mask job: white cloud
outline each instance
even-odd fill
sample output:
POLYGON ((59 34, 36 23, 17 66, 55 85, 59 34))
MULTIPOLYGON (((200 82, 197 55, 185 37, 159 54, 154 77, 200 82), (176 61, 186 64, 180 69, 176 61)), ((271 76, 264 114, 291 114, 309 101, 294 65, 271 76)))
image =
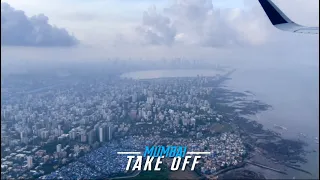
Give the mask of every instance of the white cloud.
POLYGON ((112 44, 115 37, 118 33, 122 33, 128 36, 134 36, 133 33, 141 18, 143 11, 152 4, 159 6, 166 3, 166 1, 156 1, 152 3, 148 1, 135 2, 131 1, 105 0, 59 0, 4 0, 1 2, 6 2, 16 9, 23 10, 28 17, 42 13, 49 17, 49 24, 64 27, 72 33, 83 43, 89 45, 99 45, 112 44))
MULTIPOLYGON (((219 46, 227 44, 244 44, 255 45, 262 44, 271 39, 269 35, 272 32, 277 32, 269 23, 263 11, 256 0, 213 0, 212 4, 210 0, 185 0, 184 4, 180 3, 176 0, 162 0, 146 1, 142 0, 132 1, 104 0, 67 0, 4 0, 17 9, 24 10, 28 16, 44 13, 49 19, 50 24, 66 28, 85 44, 98 45, 113 45, 115 39, 119 45, 120 41, 116 37, 120 34, 125 39, 124 43, 130 42, 135 45, 153 42, 156 44, 168 44, 172 43, 181 44, 194 44, 210 46, 219 46), (143 11, 146 11, 149 17, 153 15, 147 9, 154 4, 157 8, 158 17, 166 18, 170 20, 170 24, 154 27, 144 24, 143 19, 143 11), (167 30, 168 36, 160 35, 159 28, 162 27, 161 31, 167 30), (140 31, 136 32, 137 26, 140 31), (197 19, 196 22, 191 19, 197 19), (154 37, 153 41, 150 37, 154 37), (165 8, 167 11, 163 12, 165 8)), ((316 0, 274 0, 275 3, 289 15, 292 19, 301 24, 317 26, 318 22, 319 2, 316 0)))
POLYGON ((72 46, 78 44, 78 40, 67 32, 65 29, 59 28, 48 24, 48 17, 42 14, 30 17, 30 18, 25 15, 23 11, 19 10, 16 10, 6 3, 1 3, 1 45, 16 46, 72 46))
MULTIPOLYGON (((156 10, 153 8, 145 11, 142 22, 137 28, 145 31, 139 31, 142 41, 155 45, 163 45, 182 44, 212 47, 252 46, 268 43, 270 40, 282 38, 282 34, 277 31, 270 23, 264 12, 257 1, 247 0, 244 2, 249 6, 245 9, 239 8, 219 8, 214 5, 216 1, 208 0, 174 0, 172 4, 162 10, 156 10)), ((300 18, 295 19, 298 15, 292 16, 292 19, 297 22, 303 22, 299 24, 308 25, 317 22, 318 16, 318 6, 319 2, 315 0, 307 1, 298 0, 288 1, 284 1, 276 0, 275 2, 280 8, 285 7, 284 10, 291 18, 293 12, 299 12, 300 18)))
MULTIPOLYGON (((49 23, 65 27, 72 32, 85 44, 95 44, 89 47, 85 46, 74 48, 61 49, 53 48, 40 49, 28 48, 2 48, 2 56, 6 59, 19 59, 23 53, 24 59, 32 59, 53 61, 64 60, 84 61, 105 60, 112 57, 159 59, 163 57, 171 57, 182 56, 190 58, 209 59, 215 62, 221 62, 236 65, 257 64, 271 65, 275 63, 291 64, 290 63, 318 66, 318 36, 294 34, 280 31, 273 27, 256 0, 245 0, 244 4, 248 7, 244 9, 235 7, 227 8, 221 8, 221 0, 214 0, 211 7, 210 1, 200 1, 192 0, 186 1, 182 4, 172 0, 170 5, 157 6, 156 10, 147 8, 147 3, 140 7, 141 12, 134 14, 124 11, 129 7, 115 6, 109 1, 91 2, 86 1, 86 5, 80 3, 78 7, 72 7, 71 1, 62 5, 62 0, 45 0, 41 1, 37 0, 24 1, 16 0, 13 6, 20 9, 27 8, 26 13, 32 15, 44 12, 50 19, 49 23), (44 7, 44 3, 49 3, 53 10, 44 7), (215 2, 219 4, 219 8, 215 6, 215 2), (142 9, 147 10, 144 15, 142 9), (69 14, 69 18, 62 18, 69 14), (107 7, 102 7, 104 2, 107 7), (36 11, 37 8, 44 11, 36 11), (39 2, 38 7, 35 2, 39 2), (100 7, 96 7, 98 2, 100 7), (57 11, 58 7, 62 11, 57 11)), ((313 12, 318 12, 317 0, 294 0, 290 1, 284 0, 274 0, 277 5, 287 13, 290 18, 298 23, 308 25, 317 25, 318 15, 313 12)))

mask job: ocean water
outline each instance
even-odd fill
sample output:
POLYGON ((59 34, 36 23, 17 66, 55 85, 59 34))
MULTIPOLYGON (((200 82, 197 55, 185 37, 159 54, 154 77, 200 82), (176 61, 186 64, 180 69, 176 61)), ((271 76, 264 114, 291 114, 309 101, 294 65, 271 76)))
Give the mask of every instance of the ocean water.
MULTIPOLYGON (((226 82, 227 87, 236 91, 241 92, 248 90, 254 94, 251 98, 261 101, 272 106, 271 110, 257 114, 253 119, 264 125, 264 128, 280 132, 286 138, 295 139, 299 138, 307 142, 309 150, 316 150, 316 152, 307 155, 308 163, 302 165, 301 168, 305 169, 312 173, 312 177, 296 170, 287 169, 289 174, 297 179, 301 178, 306 179, 314 178, 319 180, 319 147, 315 140, 319 135, 319 69, 315 68, 302 67, 294 70, 290 68, 281 67, 283 68, 242 68, 238 69, 230 76, 232 79, 226 82), (284 126, 287 130, 279 130, 274 128, 274 125, 284 126), (306 136, 301 136, 301 133, 306 136)), ((165 77, 190 77, 200 75, 209 76, 218 73, 222 74, 224 73, 207 70, 158 70, 156 71, 141 71, 124 74, 123 77, 131 77, 135 79, 145 79, 165 77)))
POLYGON ((260 100, 272 106, 272 110, 267 111, 257 115, 254 119, 260 122, 266 128, 274 130, 282 133, 283 137, 295 139, 299 138, 307 142, 309 150, 316 150, 317 152, 308 154, 307 158, 308 162, 300 167, 314 174, 311 177, 301 172, 295 171, 289 171, 296 179, 303 178, 314 178, 319 179, 319 148, 315 138, 318 138, 319 134, 319 69, 313 68, 302 67, 299 69, 282 68, 262 69, 239 69, 230 77, 233 79, 227 82, 229 87, 237 91, 241 91, 248 90, 254 93, 254 99, 260 100), (284 126, 287 130, 278 130, 274 128, 275 123, 277 125, 284 126), (302 137, 300 133, 304 134, 302 137))

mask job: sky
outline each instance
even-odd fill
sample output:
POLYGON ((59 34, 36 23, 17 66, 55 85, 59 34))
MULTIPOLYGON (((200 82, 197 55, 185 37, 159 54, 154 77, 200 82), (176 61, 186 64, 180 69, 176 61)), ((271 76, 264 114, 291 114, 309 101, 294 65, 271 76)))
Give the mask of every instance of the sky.
MULTIPOLYGON (((155 59, 165 57, 175 57, 179 56, 202 59, 211 59, 215 62, 226 62, 230 64, 249 65, 253 62, 257 64, 271 65, 281 62, 285 65, 294 63, 312 66, 318 66, 318 35, 304 35, 282 32, 273 27, 264 13, 257 0, 120 0, 23 0, 2 0, 1 11, 1 52, 2 62, 11 62, 15 60, 33 60, 39 62, 53 61, 57 62, 70 61, 88 61, 105 60, 112 57, 155 59), (256 62, 258 57, 261 62, 256 62)), ((319 0, 273 0, 291 19, 300 24, 310 26, 319 26, 319 0)))

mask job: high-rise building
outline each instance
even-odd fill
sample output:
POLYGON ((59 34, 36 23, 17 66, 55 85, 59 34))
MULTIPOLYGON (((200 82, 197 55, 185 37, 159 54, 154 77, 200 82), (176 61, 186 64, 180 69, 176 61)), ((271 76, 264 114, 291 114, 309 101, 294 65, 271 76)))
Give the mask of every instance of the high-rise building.
POLYGON ((41 131, 40 136, 42 139, 47 139, 49 135, 49 132, 45 130, 46 131, 41 131))
POLYGON ((100 142, 104 142, 105 140, 104 136, 105 130, 104 132, 104 127, 99 127, 99 140, 100 142))
POLYGON ((195 126, 196 124, 196 119, 195 118, 191 118, 190 122, 191 120, 190 124, 191 122, 191 125, 195 126))
POLYGON ((136 102, 138 98, 138 97, 137 93, 134 93, 132 97, 132 102, 136 102))
POLYGON ((56 147, 57 154, 58 153, 62 152, 61 151, 62 145, 60 144, 59 143, 56 147))
POLYGON ((86 134, 81 134, 81 142, 86 142, 87 141, 87 137, 86 134))
POLYGON ((33 164, 32 160, 32 156, 27 156, 27 166, 28 168, 32 168, 33 164))
POLYGON ((111 141, 112 140, 113 126, 111 123, 107 125, 107 131, 106 135, 107 135, 106 139, 109 141, 111 141))
POLYGON ((95 141, 96 134, 94 129, 92 129, 92 130, 88 132, 88 142, 89 144, 93 144, 95 141))
POLYGON ((74 139, 72 140, 76 139, 76 131, 72 129, 69 133, 69 134, 70 139, 74 139))
POLYGON ((128 110, 129 106, 129 101, 124 101, 123 106, 124 110, 128 110))
POLYGON ((98 130, 98 129, 100 125, 99 124, 95 124, 94 126, 94 130, 98 130))
POLYGON ((22 141, 26 136, 26 132, 25 131, 21 131, 20 133, 20 137, 22 141))
POLYGON ((153 104, 154 99, 152 98, 154 97, 147 97, 147 103, 152 104, 153 104))

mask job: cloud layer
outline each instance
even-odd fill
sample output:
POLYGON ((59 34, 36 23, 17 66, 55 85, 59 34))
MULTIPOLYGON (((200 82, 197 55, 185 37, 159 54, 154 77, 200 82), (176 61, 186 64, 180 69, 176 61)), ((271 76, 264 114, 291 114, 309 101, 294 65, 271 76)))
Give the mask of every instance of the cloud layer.
POLYGON ((78 44, 79 42, 76 38, 68 33, 66 29, 60 28, 53 26, 48 23, 48 17, 42 14, 30 17, 30 18, 26 16, 24 12, 20 10, 16 10, 7 3, 1 3, 1 45, 14 46, 51 46, 73 46, 78 44))
POLYGON ((144 12, 142 22, 137 28, 139 34, 142 39, 144 44, 163 45, 181 44, 205 46, 206 47, 221 47, 239 45, 254 45, 263 44, 267 39, 268 30, 266 21, 261 19, 261 13, 256 14, 254 10, 247 11, 235 8, 229 9, 221 9, 215 8, 211 0, 175 0, 173 4, 159 12, 155 7, 150 8, 144 12))

